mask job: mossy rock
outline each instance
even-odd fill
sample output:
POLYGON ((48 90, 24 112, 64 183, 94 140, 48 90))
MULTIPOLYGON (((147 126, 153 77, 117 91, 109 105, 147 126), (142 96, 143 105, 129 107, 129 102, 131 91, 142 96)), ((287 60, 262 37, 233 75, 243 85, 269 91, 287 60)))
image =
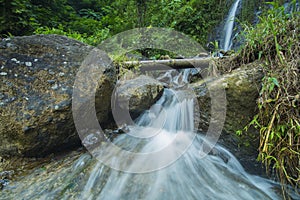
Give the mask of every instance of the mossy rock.
POLYGON ((201 116, 202 121, 203 121, 199 128, 202 130, 206 130, 209 123, 210 117, 210 112, 211 102, 210 91, 212 91, 220 89, 224 89, 226 93, 226 118, 223 130, 227 132, 234 132, 237 130, 241 129, 248 124, 256 112, 256 103, 259 93, 261 86, 261 82, 263 75, 262 69, 258 63, 253 63, 234 70, 231 73, 225 74, 217 78, 200 80, 190 85, 197 95, 197 99, 199 103, 200 108, 203 112, 203 116, 201 116))
MULTIPOLYGON (((130 118, 134 120, 136 118, 142 113, 146 110, 150 108, 162 95, 164 90, 164 87, 162 83, 148 76, 142 75, 135 78, 129 80, 125 80, 121 81, 119 85, 116 87, 115 96, 115 104, 114 106, 117 111, 116 113, 120 116, 128 116, 129 112, 130 118)), ((129 122, 126 118, 127 123, 129 122)))
POLYGON ((249 167, 255 165, 261 168, 261 165, 257 164, 256 160, 258 153, 259 132, 255 130, 251 130, 239 137, 235 134, 237 130, 242 130, 253 118, 257 111, 257 101, 263 76, 264 75, 260 63, 255 62, 236 69, 229 73, 216 77, 208 79, 200 80, 190 85, 197 96, 200 112, 200 121, 198 129, 201 132, 205 133, 208 129, 211 120, 214 121, 214 124, 218 124, 218 120, 223 118, 216 115, 215 119, 211 119, 211 107, 213 100, 216 105, 216 109, 220 109, 218 107, 226 106, 225 112, 226 116, 221 135, 219 139, 219 143, 227 147, 244 165, 244 167, 248 168, 252 171, 257 168, 250 169, 249 167), (220 90, 225 90, 226 98, 221 102, 210 97, 211 93, 220 90))
MULTIPOLYGON (((35 36, 16 37, 9 39, 3 39, 0 43, 0 134, 0 155, 5 156, 14 155, 37 156, 42 156, 50 152, 67 149, 71 146, 76 146, 80 145, 80 141, 74 125, 72 114, 72 94, 74 81, 79 68, 88 55, 94 48, 72 39, 63 36, 53 35, 33 35, 35 36)), ((102 68, 103 74, 99 79, 99 87, 96 94, 96 108, 99 122, 108 123, 110 114, 110 97, 113 90, 116 79, 116 74, 113 66, 98 66, 102 68)))

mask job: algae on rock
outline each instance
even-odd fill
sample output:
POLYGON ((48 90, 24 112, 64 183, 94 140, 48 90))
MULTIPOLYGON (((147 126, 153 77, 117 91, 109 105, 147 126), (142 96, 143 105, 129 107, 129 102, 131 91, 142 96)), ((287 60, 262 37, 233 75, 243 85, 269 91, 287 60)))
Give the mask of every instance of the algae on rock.
MULTIPOLYGON (((9 39, 3 39, 0 43, 0 59, 1 73, 0 80, 1 84, 0 89, 0 155, 4 156, 14 155, 41 156, 54 151, 64 150, 72 146, 76 146, 80 145, 80 140, 76 132, 71 109, 73 86, 77 71, 87 56, 94 48, 72 39, 63 36, 53 35, 35 35, 33 36, 16 37, 9 39)), ((100 82, 96 97, 101 99, 101 102, 96 103, 96 109, 99 117, 99 121, 104 123, 109 121, 110 105, 110 98, 116 79, 116 74, 113 66, 99 66, 104 72, 102 77, 99 77, 100 82)))

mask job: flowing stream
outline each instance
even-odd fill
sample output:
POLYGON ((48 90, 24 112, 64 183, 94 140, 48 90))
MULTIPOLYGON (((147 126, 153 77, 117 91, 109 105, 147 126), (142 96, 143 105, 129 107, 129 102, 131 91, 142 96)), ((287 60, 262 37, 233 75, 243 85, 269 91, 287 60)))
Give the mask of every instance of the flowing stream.
MULTIPOLYGON (((128 127, 128 134, 122 134, 113 139, 114 144, 128 151, 140 153, 154 152, 169 146, 168 150, 158 154, 149 162, 149 157, 127 159, 126 157, 118 156, 119 159, 112 159, 114 166, 119 166, 126 171, 143 170, 148 171, 149 165, 156 166, 162 166, 159 170, 155 170, 144 173, 131 173, 113 169, 99 162, 88 153, 84 153, 79 157, 70 158, 60 161, 53 161, 51 166, 47 166, 43 169, 38 169, 5 187, 1 194, 0 199, 90 199, 108 200, 131 199, 142 199, 157 200, 176 199, 180 200, 187 199, 207 200, 226 199, 234 200, 281 199, 278 195, 278 184, 266 179, 248 174, 232 154, 217 144, 209 155, 203 156, 202 145, 207 142, 201 134, 194 134, 194 100, 185 90, 183 86, 186 84, 188 70, 171 78, 171 82, 175 87, 165 90, 163 95, 158 102, 136 120, 136 125, 128 127), (193 135, 195 136, 188 148, 178 156, 177 152, 181 145, 193 135), (176 158, 174 162, 164 165, 164 160, 176 158), (175 143, 174 137, 180 137, 175 143)), ((100 155, 112 158, 117 154, 110 150, 111 145, 105 145, 98 150, 100 155)))
POLYGON ((234 22, 235 18, 239 3, 242 1, 240 0, 236 0, 234 4, 232 6, 228 15, 227 19, 225 23, 224 30, 225 35, 224 36, 222 48, 226 51, 230 50, 232 45, 232 35, 234 26, 234 22))

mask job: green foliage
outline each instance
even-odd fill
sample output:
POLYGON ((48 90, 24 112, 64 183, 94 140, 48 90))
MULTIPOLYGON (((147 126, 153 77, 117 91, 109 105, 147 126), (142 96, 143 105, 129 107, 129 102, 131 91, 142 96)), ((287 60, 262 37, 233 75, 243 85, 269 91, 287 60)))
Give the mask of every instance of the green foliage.
POLYGON ((98 20, 98 22, 101 18, 101 14, 98 13, 91 9, 81 9, 79 12, 80 16, 86 18, 90 18, 96 20, 98 20))
POLYGON ((92 35, 88 35, 84 33, 82 34, 78 32, 70 30, 66 31, 65 32, 62 25, 61 25, 57 28, 42 27, 37 29, 36 28, 35 34, 53 34, 64 35, 71 38, 78 40, 87 44, 89 44, 95 46, 101 43, 101 41, 102 41, 109 37, 109 31, 108 29, 104 29, 98 30, 92 35))
POLYGON ((64 31, 62 25, 61 25, 57 28, 41 27, 37 29, 36 29, 34 33, 37 34, 51 34, 64 35, 71 38, 84 42, 85 42, 84 36, 80 34, 81 33, 70 31, 68 32, 64 31))
POLYGON ((90 18, 78 18, 78 19, 73 21, 69 23, 68 24, 66 27, 71 30, 74 31, 78 32, 82 34, 92 35, 96 32, 102 29, 102 25, 101 22, 98 21, 90 18))
POLYGON ((220 23, 225 14, 228 10, 230 5, 224 1, 215 0, 207 1, 200 1, 194 0, 190 1, 184 0, 154 0, 150 1, 140 0, 118 0, 114 1, 110 0, 103 1, 97 0, 58 0, 54 1, 40 0, 28 0, 24 1, 18 0, 0 0, 1 10, 1 20, 0 35, 26 35, 32 34, 35 30, 41 27, 49 27, 48 31, 52 29, 60 29, 68 33, 76 32, 90 36, 98 35, 103 28, 106 33, 108 29, 111 36, 121 32, 134 28, 141 27, 168 27, 190 35, 204 46, 206 44, 208 35, 216 25, 220 23), (58 27, 62 25, 63 29, 58 27))
POLYGON ((76 15, 72 7, 68 5, 66 0, 47 1, 45 0, 37 1, 39 0, 0 0, 1 9, 0 22, 1 20, 0 35, 6 35, 10 33, 14 35, 25 35, 32 34, 35 29, 41 26, 56 27, 63 22, 69 21, 76 15))
POLYGON ((242 3, 242 7, 241 12, 239 17, 239 21, 245 24, 246 23, 251 24, 255 21, 256 15, 255 15, 257 10, 258 12, 259 7, 263 7, 263 1, 259 0, 244 0, 240 3, 242 3))
POLYGON ((102 12, 102 8, 106 6, 111 4, 112 1, 108 0, 102 1, 104 0, 68 0, 68 4, 72 6, 77 13, 81 13, 79 12, 83 9, 86 9, 91 11, 93 12, 100 13, 102 12))
MULTIPOLYGON (((250 125, 260 130, 260 149, 259 159, 266 165, 267 169, 275 168, 279 178, 284 183, 290 183, 299 189, 300 179, 300 169, 299 165, 300 155, 300 100, 299 96, 300 86, 300 80, 299 76, 300 62, 299 58, 300 52, 300 48, 299 44, 300 38, 300 13, 296 11, 290 13, 286 13, 283 6, 277 1, 267 3, 273 6, 264 15, 260 17, 260 22, 256 27, 244 26, 245 30, 244 34, 246 43, 239 55, 242 62, 247 63, 259 59, 263 63, 265 76, 262 81, 263 82, 258 101, 258 113, 245 129, 247 131, 250 125)), ((295 0, 291 3, 296 5, 295 0)), ((283 186, 283 192, 285 192, 285 187, 283 186)))
MULTIPOLYGON (((282 53, 284 54, 289 49, 293 49, 293 40, 289 39, 290 33, 289 34, 290 27, 286 27, 287 21, 297 13, 292 14, 285 13, 283 6, 279 6, 277 2, 273 2, 272 4, 274 8, 273 9, 269 9, 267 13, 259 18, 260 22, 256 27, 245 25, 244 23, 244 34, 246 45, 242 53, 245 58, 245 62, 250 62, 259 59, 269 57, 269 58, 275 55, 278 60, 282 63, 283 61, 282 53), (278 40, 282 40, 280 42, 285 42, 281 46, 278 40)), ((296 18, 294 23, 299 23, 296 18)), ((268 3, 271 4, 271 2, 268 3)))
POLYGON ((33 28, 31 24, 32 23, 36 25, 37 23, 34 18, 35 17, 31 17, 32 14, 31 9, 32 6, 29 1, 15 0, 0 0, 1 13, 0 18, 1 25, 0 28, 0 34, 5 34, 9 35, 10 34, 17 35, 23 33, 28 33, 33 28))
POLYGON ((194 0, 190 1, 182 0, 163 0, 159 2, 148 7, 147 13, 148 11, 147 19, 145 23, 146 26, 159 27, 168 27, 173 28, 178 31, 185 33, 191 36, 199 42, 204 46, 207 42, 207 38, 209 34, 223 18, 230 6, 226 4, 226 1, 219 1, 215 0, 209 1, 198 1, 194 0))

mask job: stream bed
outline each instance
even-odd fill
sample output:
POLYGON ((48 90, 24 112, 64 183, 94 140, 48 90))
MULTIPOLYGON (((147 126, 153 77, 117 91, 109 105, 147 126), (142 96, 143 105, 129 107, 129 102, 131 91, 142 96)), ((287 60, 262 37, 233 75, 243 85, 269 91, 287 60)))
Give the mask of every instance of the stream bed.
MULTIPOLYGON (((165 89, 164 93, 160 100, 136 120, 136 124, 127 127, 127 133, 118 135, 113 139, 103 142, 101 146, 93 150, 92 155, 88 152, 77 152, 59 159, 55 159, 39 168, 32 170, 28 175, 19 177, 3 188, 0 199, 48 199, 99 199, 103 200, 136 199, 155 199, 159 200, 170 199, 193 199, 202 200, 228 199, 232 200, 283 199, 280 195, 280 184, 261 177, 248 174, 234 156, 227 150, 217 144, 207 154, 204 148, 211 143, 200 133, 194 133, 194 99, 180 87, 176 89, 165 89)), ((187 76, 185 71, 172 79, 181 86, 187 83, 187 76)))

